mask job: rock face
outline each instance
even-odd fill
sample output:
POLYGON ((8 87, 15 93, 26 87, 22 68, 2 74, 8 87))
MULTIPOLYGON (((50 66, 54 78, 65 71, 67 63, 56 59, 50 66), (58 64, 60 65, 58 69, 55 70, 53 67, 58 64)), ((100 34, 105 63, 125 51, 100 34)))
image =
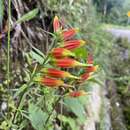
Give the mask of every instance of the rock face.
POLYGON ((130 40, 130 29, 120 29, 111 28, 107 29, 107 31, 112 33, 112 35, 118 38, 118 37, 125 38, 125 37, 128 38, 129 42, 130 40))
POLYGON ((113 130, 127 130, 126 126, 125 126, 123 113, 121 103, 120 103, 121 101, 119 95, 117 93, 117 88, 116 84, 112 81, 107 81, 108 90, 110 98, 111 107, 110 111, 111 109, 111 118, 112 126, 113 130))
POLYGON ((86 121, 82 127, 81 130, 127 130, 127 129, 124 122, 124 118, 122 110, 122 107, 120 103, 120 98, 118 94, 117 95, 116 84, 112 81, 106 81, 106 84, 104 84, 104 87, 99 86, 101 85, 95 84, 93 86, 92 91, 92 95, 90 96, 89 105, 86 106, 86 109, 88 117, 86 121))
POLYGON ((99 121, 100 123, 100 116, 101 102, 101 95, 100 91, 101 93, 100 89, 101 89, 99 85, 95 84, 94 85, 92 88, 92 95, 90 97, 90 101, 89 99, 90 104, 86 106, 87 111, 88 115, 88 118, 85 124, 84 123, 84 128, 82 129, 87 130, 96 130, 96 125, 99 121))
POLYGON ((110 106, 109 100, 107 99, 105 95, 106 95, 105 87, 101 87, 100 85, 96 84, 94 84, 92 88, 92 95, 90 97, 90 103, 91 104, 87 105, 86 110, 87 108, 87 113, 88 117, 82 129, 83 130, 111 130, 111 125, 110 114, 109 110, 110 106))

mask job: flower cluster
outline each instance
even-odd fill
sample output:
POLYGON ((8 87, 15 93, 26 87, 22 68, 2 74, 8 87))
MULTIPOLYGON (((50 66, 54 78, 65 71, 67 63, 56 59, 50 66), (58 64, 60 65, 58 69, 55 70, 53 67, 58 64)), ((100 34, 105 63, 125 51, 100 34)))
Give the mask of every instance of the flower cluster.
MULTIPOLYGON (((51 63, 56 67, 60 69, 50 68, 42 68, 41 71, 45 76, 38 78, 38 81, 42 84, 49 87, 55 87, 53 88, 62 87, 70 87, 71 85, 67 83, 65 83, 64 79, 69 78, 70 78, 79 82, 80 83, 84 82, 84 81, 89 79, 92 73, 92 72, 96 71, 97 68, 98 67, 93 65, 93 58, 91 54, 88 56, 87 61, 86 63, 82 63, 76 60, 76 56, 73 50, 74 50, 81 47, 85 45, 86 42, 80 39, 75 39, 74 37, 77 33, 79 30, 75 28, 64 29, 61 25, 61 24, 57 16, 55 16, 54 19, 53 23, 54 33, 57 39, 56 40, 57 44, 58 43, 56 47, 52 49, 49 55, 51 55, 51 63), (84 74, 78 76, 73 75, 69 72, 67 71, 63 71, 63 69, 70 68, 74 68, 76 67, 83 67, 85 71, 84 74)), ((86 92, 82 90, 76 90, 78 91, 73 91, 68 94, 71 97, 77 97, 82 96, 86 94, 86 92)))

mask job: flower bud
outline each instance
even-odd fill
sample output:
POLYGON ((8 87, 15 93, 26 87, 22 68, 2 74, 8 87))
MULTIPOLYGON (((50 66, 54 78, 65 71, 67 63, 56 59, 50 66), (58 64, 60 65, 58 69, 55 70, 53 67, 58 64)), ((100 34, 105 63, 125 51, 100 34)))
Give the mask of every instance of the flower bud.
POLYGON ((54 48, 51 53, 54 58, 60 58, 64 57, 71 56, 75 57, 75 54, 68 50, 63 48, 54 48))
POLYGON ((69 29, 62 32, 63 38, 65 41, 72 38, 79 30, 80 29, 73 28, 71 29, 69 29))
POLYGON ((60 24, 59 20, 57 16, 54 17, 53 26, 54 32, 57 32, 60 28, 60 24))
POLYGON ((44 68, 40 71, 43 72, 49 76, 57 78, 70 78, 79 79, 79 78, 73 75, 72 75, 68 72, 64 71, 51 68, 44 68))
POLYGON ((62 86, 64 83, 62 80, 59 80, 51 78, 42 78, 41 82, 43 82, 41 83, 47 86, 54 87, 62 86))
POLYGON ((69 58, 65 58, 63 59, 54 59, 53 61, 56 66, 63 68, 67 68, 80 67, 85 67, 89 65, 82 63, 81 63, 73 59, 69 58))
POLYGON ((68 49, 69 50, 73 50, 82 46, 85 45, 85 41, 81 40, 71 40, 69 41, 65 41, 64 44, 64 48, 68 49))

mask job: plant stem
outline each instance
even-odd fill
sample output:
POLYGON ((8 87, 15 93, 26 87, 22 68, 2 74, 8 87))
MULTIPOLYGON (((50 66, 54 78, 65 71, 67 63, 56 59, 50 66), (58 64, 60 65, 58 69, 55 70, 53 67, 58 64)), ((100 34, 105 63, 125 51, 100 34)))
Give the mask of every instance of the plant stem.
POLYGON ((51 116, 53 113, 56 107, 59 102, 64 96, 66 93, 66 91, 56 100, 52 110, 49 114, 47 120, 46 118, 45 124, 46 126, 43 126, 46 128, 48 123, 48 122, 51 117, 51 116))
POLYGON ((15 111, 14 116, 12 120, 12 123, 15 124, 15 120, 16 120, 18 113, 18 111, 21 107, 22 109, 22 102, 23 104, 25 97, 26 99, 27 89, 30 88, 33 78, 34 78, 37 67, 37 64, 36 64, 31 75, 29 82, 27 83, 27 87, 26 88, 23 92, 20 98, 20 100, 17 107, 16 112, 15 111))
POLYGON ((7 50, 7 86, 9 89, 10 75, 10 35, 11 27, 10 23, 11 17, 11 0, 8 0, 8 37, 7 50))
MULTIPOLYGON (((45 122, 45 125, 47 125, 48 122, 56 107, 59 102, 62 98, 62 96, 60 96, 55 103, 52 110, 49 114, 48 117, 45 122)), ((46 126, 44 127, 46 128, 46 126)))

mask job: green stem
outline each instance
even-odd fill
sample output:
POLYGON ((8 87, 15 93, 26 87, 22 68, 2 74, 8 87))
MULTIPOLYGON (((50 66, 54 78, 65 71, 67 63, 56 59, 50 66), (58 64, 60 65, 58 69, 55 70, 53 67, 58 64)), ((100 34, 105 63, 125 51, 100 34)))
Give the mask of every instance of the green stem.
POLYGON ((7 86, 9 89, 10 75, 10 35, 11 27, 10 23, 11 17, 11 0, 8 0, 8 37, 7 50, 7 86))
POLYGON ((57 105, 62 98, 62 96, 60 96, 56 101, 51 112, 49 113, 48 117, 45 122, 45 126, 46 124, 45 129, 47 126, 48 122, 51 117, 51 116, 53 113, 57 105))
POLYGON ((24 100, 26 97, 26 95, 28 91, 27 92, 28 88, 30 88, 33 78, 34 78, 37 67, 37 64, 36 64, 31 75, 29 82, 27 83, 27 87, 26 88, 23 92, 20 98, 20 100, 17 106, 16 113, 15 111, 14 116, 12 120, 12 124, 15 124, 16 123, 16 119, 18 114, 18 110, 22 108, 23 105, 22 105, 24 101, 24 100))
POLYGON ((49 121, 51 117, 51 116, 53 113, 57 105, 64 96, 66 95, 67 91, 65 91, 55 102, 52 110, 49 114, 48 117, 45 122, 44 128, 46 128, 49 121))

